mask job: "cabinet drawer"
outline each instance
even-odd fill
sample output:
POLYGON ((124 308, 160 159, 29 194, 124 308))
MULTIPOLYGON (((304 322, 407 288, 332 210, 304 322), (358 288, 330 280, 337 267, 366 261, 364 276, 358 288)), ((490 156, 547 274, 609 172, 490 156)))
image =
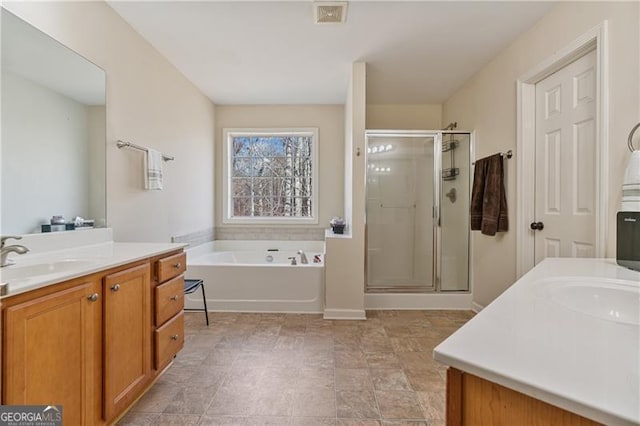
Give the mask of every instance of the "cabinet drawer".
POLYGON ((184 313, 181 312, 155 331, 155 359, 156 369, 159 369, 167 363, 176 353, 182 349, 184 342, 184 313))
POLYGON ((155 324, 159 326, 182 310, 184 306, 184 276, 179 276, 155 288, 155 324))
POLYGON ((180 253, 175 255, 171 256, 158 260, 157 265, 157 272, 158 282, 162 283, 181 274, 185 272, 186 268, 186 253, 180 253))

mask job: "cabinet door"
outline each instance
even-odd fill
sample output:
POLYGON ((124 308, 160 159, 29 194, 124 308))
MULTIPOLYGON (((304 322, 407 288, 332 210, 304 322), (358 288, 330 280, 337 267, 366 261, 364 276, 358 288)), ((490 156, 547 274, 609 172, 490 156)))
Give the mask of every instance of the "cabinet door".
POLYGON ((150 300, 150 267, 148 263, 109 275, 104 278, 104 386, 104 403, 105 419, 109 421, 124 410, 140 393, 148 384, 151 368, 151 340, 150 331, 151 323, 150 300))
POLYGON ((96 381, 96 372, 100 373, 100 323, 101 317, 100 282, 96 279, 58 292, 9 307, 5 311, 4 338, 5 357, 4 364, 4 404, 63 405, 63 422, 70 425, 95 424, 100 415, 98 411, 100 397, 99 376, 96 381))

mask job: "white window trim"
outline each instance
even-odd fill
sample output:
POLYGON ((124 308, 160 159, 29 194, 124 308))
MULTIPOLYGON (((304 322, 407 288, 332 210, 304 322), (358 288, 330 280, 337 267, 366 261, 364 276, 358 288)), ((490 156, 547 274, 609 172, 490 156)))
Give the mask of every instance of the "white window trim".
POLYGON ((293 224, 319 224, 318 213, 319 187, 318 183, 319 161, 318 147, 319 143, 319 132, 318 128, 223 128, 223 137, 223 224, 268 225, 293 224), (234 136, 247 136, 264 135, 262 134, 279 135, 309 135, 313 136, 312 149, 312 216, 304 218, 284 217, 234 217, 232 209, 234 207, 230 201, 230 197, 232 193, 231 186, 230 172, 232 169, 232 159, 230 155, 230 145, 234 136))

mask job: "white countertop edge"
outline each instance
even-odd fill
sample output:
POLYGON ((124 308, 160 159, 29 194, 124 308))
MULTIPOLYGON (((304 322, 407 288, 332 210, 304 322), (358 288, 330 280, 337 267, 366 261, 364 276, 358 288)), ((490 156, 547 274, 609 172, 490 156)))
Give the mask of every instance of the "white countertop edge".
POLYGON ((638 424, 634 419, 628 418, 622 418, 618 415, 607 411, 602 407, 593 407, 581 402, 556 393, 550 390, 545 390, 492 371, 483 369, 462 360, 434 350, 433 357, 438 362, 495 383, 524 394, 552 405, 582 416, 588 419, 608 425, 632 426, 638 424))
MULTIPOLYGON (((17 289, 13 290, 11 281, 5 281, 9 284, 7 294, 0 297, 0 300, 6 299, 13 296, 46 287, 77 278, 142 260, 174 251, 189 246, 185 243, 142 243, 128 242, 124 243, 114 242, 101 243, 61 250, 59 252, 67 252, 74 250, 80 250, 87 247, 93 247, 111 245, 115 244, 132 246, 137 244, 144 245, 151 244, 165 247, 148 250, 144 250, 134 256, 119 259, 115 261, 107 261, 87 267, 79 268, 75 271, 62 273, 44 278, 38 281, 21 285, 17 289)), ((35 256, 45 258, 58 252, 59 251, 53 251, 34 255, 35 256)))

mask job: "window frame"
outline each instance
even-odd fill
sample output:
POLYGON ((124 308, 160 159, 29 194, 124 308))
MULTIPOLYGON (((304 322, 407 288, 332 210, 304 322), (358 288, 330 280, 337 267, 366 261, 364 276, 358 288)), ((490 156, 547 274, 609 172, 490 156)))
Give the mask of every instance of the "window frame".
POLYGON ((223 209, 222 224, 245 224, 249 225, 258 224, 270 225, 289 224, 319 224, 318 215, 319 185, 318 179, 319 169, 319 156, 318 152, 319 138, 319 132, 318 128, 307 127, 309 128, 223 128, 223 195, 222 199, 223 209), (311 217, 267 217, 233 216, 233 196, 231 172, 233 168, 232 144, 234 137, 243 136, 290 136, 288 135, 307 136, 312 136, 311 162, 312 166, 311 177, 311 204, 311 217))

